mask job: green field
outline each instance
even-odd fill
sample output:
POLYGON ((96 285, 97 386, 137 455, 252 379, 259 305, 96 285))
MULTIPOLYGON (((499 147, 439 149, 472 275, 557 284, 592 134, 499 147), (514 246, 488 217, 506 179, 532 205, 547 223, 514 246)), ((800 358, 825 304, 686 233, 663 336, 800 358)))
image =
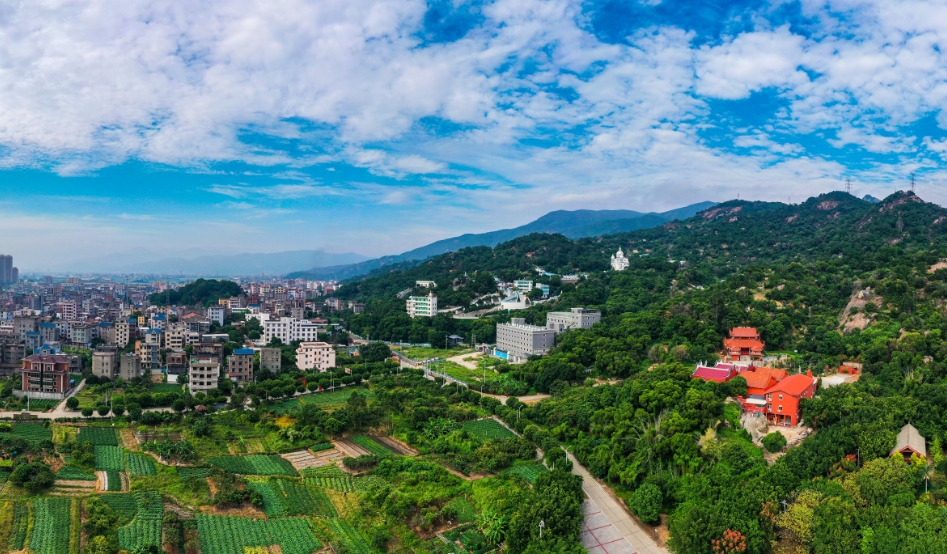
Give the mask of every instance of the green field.
POLYGON ((17 502, 14 506, 13 521, 10 535, 7 546, 10 551, 15 551, 22 550, 25 546, 26 539, 30 521, 29 512, 29 504, 22 502, 17 502))
POLYGON ((231 517, 201 514, 196 514, 196 520, 202 554, 245 554, 246 547, 262 547, 278 544, 283 554, 310 554, 322 547, 305 518, 274 518, 267 520, 262 520, 240 517, 231 517))
MULTIPOLYGON (((43 399, 30 399, 29 404, 29 411, 42 412, 50 410, 56 407, 60 402, 59 400, 43 399)), ((22 403, 25 408, 27 403, 24 399, 22 403)))
POLYGON ((118 446, 118 439, 113 428, 109 427, 90 427, 86 426, 80 428, 77 438, 78 442, 90 442, 97 446, 118 446))
MULTIPOLYGON (((8 435, 33 441, 52 440, 52 432, 49 428, 36 424, 26 424, 16 423, 12 425, 12 430, 8 435)), ((7 436, 7 433, 2 434, 7 436)))
POLYGON ((317 406, 328 411, 339 409, 345 406, 352 393, 356 391, 362 396, 367 399, 373 399, 374 395, 370 390, 364 387, 357 387, 351 386, 331 391, 310 393, 293 398, 274 402, 271 408, 274 412, 281 414, 293 409, 298 408, 300 404, 317 406))
POLYGON ((125 467, 130 476, 151 476, 156 475, 156 468, 152 458, 141 454, 131 453, 126 453, 125 467))
POLYGON ((431 369, 448 375, 454 378, 462 381, 468 383, 476 381, 481 381, 484 375, 489 379, 497 376, 493 369, 487 368, 485 372, 482 370, 472 370, 454 362, 439 362, 429 365, 431 369))
POLYGON ((161 546, 163 507, 161 496, 158 492, 147 492, 145 493, 137 493, 134 497, 136 504, 136 512, 132 521, 127 525, 118 529, 119 547, 124 550, 133 551, 138 548, 150 544, 161 546))
POLYGON ((207 462, 215 465, 228 472, 246 475, 280 475, 297 476, 298 474, 291 464, 281 457, 274 455, 247 455, 245 456, 223 456, 208 458, 207 462))
POLYGON ((369 436, 358 435, 351 437, 352 441, 359 446, 367 450, 372 454, 379 457, 386 457, 395 455, 392 451, 378 443, 369 436))
POLYGON ((30 552, 37 554, 66 554, 70 552, 69 546, 71 518, 70 513, 72 501, 66 498, 37 498, 33 500, 34 520, 29 546, 30 552))
POLYGON ((468 421, 463 424, 463 428, 467 430, 471 435, 485 440, 492 439, 504 439, 517 436, 494 419, 484 419, 482 420, 468 421))
POLYGON ((525 464, 521 465, 516 465, 508 470, 509 473, 523 478, 531 484, 535 482, 536 478, 543 472, 548 471, 546 467, 540 464, 525 464))
POLYGON ((205 479, 209 477, 210 473, 210 469, 205 467, 178 467, 177 472, 181 480, 198 479, 205 479))
POLYGON ((74 466, 64 465, 60 469, 56 475, 56 479, 61 480, 79 480, 94 481, 97 479, 95 475, 83 469, 74 466))
POLYGON ((430 359, 440 358, 444 359, 464 354, 470 354, 475 353, 475 350, 468 348, 458 348, 446 349, 426 347, 404 347, 395 349, 401 351, 404 355, 414 360, 419 361, 430 359))
POLYGON ((120 471, 110 469, 105 471, 108 491, 122 491, 122 484, 121 475, 120 471))
POLYGON ((335 536, 338 543, 348 552, 355 554, 371 554, 371 549, 355 528, 352 527, 349 523, 342 519, 334 518, 326 521, 335 536))
POLYGON ((96 470, 109 470, 122 471, 125 467, 125 453, 122 449, 115 446, 95 446, 95 464, 96 470))
POLYGON ((136 515, 139 507, 138 500, 134 494, 120 493, 118 494, 105 494, 101 495, 101 499, 114 510, 119 519, 119 523, 124 525, 130 522, 136 515))
POLYGON ((302 515, 316 515, 328 517, 334 517, 338 515, 331 502, 321 489, 307 486, 297 481, 288 479, 272 478, 266 481, 249 482, 249 487, 260 493, 264 500, 264 511, 267 516, 302 515))
POLYGON ((180 392, 183 390, 182 385, 171 383, 156 383, 149 386, 149 390, 152 394, 157 393, 180 392))

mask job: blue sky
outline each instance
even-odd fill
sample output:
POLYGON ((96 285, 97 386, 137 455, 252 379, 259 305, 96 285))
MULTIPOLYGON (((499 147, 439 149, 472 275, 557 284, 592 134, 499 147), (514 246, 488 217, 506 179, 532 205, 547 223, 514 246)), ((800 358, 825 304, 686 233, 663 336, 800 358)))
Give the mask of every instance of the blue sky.
POLYGON ((918 174, 922 198, 947 204, 943 156, 947 156, 947 59, 947 3, 898 1, 514 0, 302 0, 192 2, 135 0, 112 5, 80 0, 62 5, 0 3, 0 246, 25 270, 57 269, 78 258, 125 252, 147 257, 191 249, 228 253, 316 249, 377 255, 397 253, 452 235, 518 226, 554 209, 605 208, 664 210, 699 201, 743 198, 792 201, 837 188, 850 176, 856 193, 883 196, 903 187, 912 171, 918 174))

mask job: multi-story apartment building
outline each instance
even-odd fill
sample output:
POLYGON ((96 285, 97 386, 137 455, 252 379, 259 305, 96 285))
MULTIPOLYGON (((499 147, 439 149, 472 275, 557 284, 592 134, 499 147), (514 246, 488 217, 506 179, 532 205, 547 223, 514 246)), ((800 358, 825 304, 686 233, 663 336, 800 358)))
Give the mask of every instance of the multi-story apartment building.
POLYGON ((25 334, 24 343, 25 348, 27 352, 33 352, 39 349, 43 345, 43 341, 42 334, 38 331, 30 331, 25 334))
POLYGON ((437 298, 432 292, 425 296, 412 296, 407 299, 407 312, 410 317, 434 317, 437 312, 437 298))
POLYGON ((61 319, 68 321, 75 320, 78 316, 78 306, 76 300, 63 300, 59 302, 57 309, 61 319))
POLYGON ((186 353, 182 351, 180 352, 166 352, 166 365, 168 374, 172 374, 176 375, 186 373, 188 364, 188 357, 186 353))
POLYGON ((254 350, 247 348, 235 349, 233 353, 228 360, 228 372, 230 379, 238 383, 253 382, 253 364, 254 350))
POLYGON ((285 344, 289 344, 294 341, 309 342, 314 342, 318 340, 318 333, 325 329, 324 325, 316 324, 306 320, 298 320, 294 318, 281 317, 277 319, 267 320, 263 321, 264 333, 264 342, 269 343, 274 337, 278 338, 285 344))
POLYGON ((583 308, 572 308, 570 312, 551 312, 547 313, 547 323, 546 327, 554 331, 558 334, 568 329, 587 329, 596 323, 601 322, 601 312, 594 310, 590 310, 583 308))
POLYGON ((99 377, 105 377, 113 380, 118 373, 119 367, 119 355, 113 347, 107 349, 100 349, 93 352, 92 359, 92 373, 99 377))
POLYGON ((212 357, 192 357, 189 362, 188 383, 189 390, 193 393, 204 392, 205 394, 210 390, 217 387, 220 375, 220 365, 219 358, 212 357))
POLYGON ((260 351, 260 365, 261 369, 266 369, 274 373, 279 373, 281 370, 281 360, 282 354, 280 348, 262 348, 260 351))
POLYGON ((207 311, 207 317, 210 321, 215 322, 219 325, 223 326, 227 315, 228 308, 224 306, 219 305, 209 307, 207 311))
POLYGON ((16 340, 16 336, 10 336, 0 336, 0 375, 9 375, 22 366, 22 360, 25 356, 25 346, 16 340))
POLYGON ((27 332, 35 332, 39 330, 39 318, 31 316, 16 316, 14 319, 14 333, 17 338, 17 340, 21 342, 25 340, 27 332))
POLYGON ((60 340, 58 328, 55 323, 49 322, 44 322, 39 324, 39 330, 45 343, 57 342, 60 340))
POLYGON ((330 344, 323 342, 302 342, 296 351, 297 359, 297 367, 301 370, 307 371, 314 369, 324 372, 329 368, 335 367, 335 362, 336 354, 334 349, 330 344))
POLYGON ((41 393, 42 397, 59 398, 71 389, 73 385, 69 377, 70 360, 68 356, 51 355, 32 355, 23 359, 23 366, 21 370, 21 396, 26 393, 41 393))
POLYGON ((127 321, 119 321, 114 324, 114 330, 115 340, 114 345, 120 348, 125 348, 129 343, 133 337, 131 324, 127 321))
POLYGON ((143 375, 143 370, 141 360, 138 355, 132 353, 122 354, 120 360, 119 375, 124 381, 129 381, 143 375))
POLYGON ((542 327, 526 324, 524 318, 512 318, 511 323, 497 324, 496 335, 497 339, 495 353, 499 357, 504 358, 512 362, 523 362, 530 356, 546 354, 555 342, 555 331, 542 327))
POLYGON ((94 337, 95 326, 83 323, 74 322, 74 323, 70 325, 71 338, 70 339, 73 344, 80 346, 86 347, 90 346, 94 337))

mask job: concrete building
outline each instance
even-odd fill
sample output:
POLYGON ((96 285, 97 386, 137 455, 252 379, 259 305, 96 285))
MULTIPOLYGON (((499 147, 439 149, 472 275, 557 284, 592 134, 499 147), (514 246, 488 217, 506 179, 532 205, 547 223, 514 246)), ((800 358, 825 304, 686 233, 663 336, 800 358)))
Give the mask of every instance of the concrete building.
POLYGON ((143 375, 143 370, 140 357, 133 353, 122 354, 120 358, 119 376, 125 381, 129 381, 143 375))
POLYGON ((260 365, 261 369, 266 369, 274 373, 279 373, 281 370, 281 350, 278 348, 263 348, 259 350, 261 354, 260 359, 260 365))
POLYGON ((336 355, 334 348, 330 344, 323 342, 302 342, 296 351, 298 368, 305 371, 315 369, 324 372, 329 368, 335 367, 336 355))
POLYGON ((614 253, 611 257, 611 266, 613 270, 619 271, 627 269, 629 266, 629 261, 620 248, 615 255, 614 253))
POLYGON ((193 393, 204 392, 205 394, 212 389, 217 388, 220 375, 220 365, 219 358, 213 357, 192 357, 189 362, 188 383, 189 390, 193 393))
POLYGON ((14 333, 20 343, 26 339, 26 333, 39 331, 39 320, 37 317, 29 316, 16 316, 13 321, 14 329, 14 333))
POLYGON ((421 287, 432 289, 430 288, 436 288, 436 282, 431 280, 417 280, 416 282, 416 286, 421 287))
POLYGON ((188 355, 182 351, 180 352, 166 352, 166 365, 168 374, 172 374, 176 375, 186 373, 188 365, 188 355))
POLYGON ((594 310, 590 310, 583 308, 572 308, 570 312, 551 312, 547 313, 547 323, 546 327, 554 331, 558 334, 568 329, 587 329, 596 323, 601 322, 601 312, 594 310))
POLYGON ((115 334, 115 341, 114 345, 120 348, 125 348, 129 343, 133 337, 131 332, 132 328, 130 323, 126 321, 119 321, 114 324, 115 334))
POLYGON ((0 375, 10 375, 22 367, 22 361, 25 356, 25 349, 23 344, 19 343, 14 336, 2 336, 0 339, 0 375))
POLYGON ((205 358, 214 357, 218 360, 223 360, 223 354, 224 344, 217 342, 201 341, 192 345, 191 357, 205 358))
POLYGON ((9 255, 0 255, 0 284, 8 284, 15 283, 13 269, 13 258, 9 255))
POLYGON ((530 356, 546 354, 555 342, 555 331, 542 327, 526 324, 524 318, 513 318, 510 323, 498 324, 496 332, 497 336, 496 348, 494 354, 499 357, 515 363, 524 361, 530 356))
POLYGON ((55 323, 48 322, 44 322, 39 325, 39 331, 43 338, 43 342, 46 343, 58 342, 60 340, 58 328, 55 323))
POLYGON ((224 306, 219 305, 209 307, 207 311, 207 318, 212 322, 216 322, 218 325, 223 326, 227 313, 228 309, 224 306))
POLYGON ((253 382, 253 363, 254 351, 249 348, 242 348, 240 349, 235 349, 233 353, 228 360, 228 374, 230 379, 238 383, 253 382))
POLYGON ((21 371, 21 391, 16 391, 20 397, 29 391, 31 398, 38 398, 59 399, 73 387, 69 375, 70 359, 66 356, 59 356, 33 355, 23 359, 23 367, 21 371))
POLYGON ((529 293, 533 288, 533 280, 515 280, 513 284, 513 288, 519 291, 529 293))
POLYGON ((434 317, 437 312, 437 298, 432 292, 425 296, 412 296, 407 299, 407 312, 410 317, 434 317))
POLYGON ((114 379, 118 373, 119 367, 119 355, 113 347, 112 349, 101 349, 92 353, 92 373, 98 377, 104 377, 110 379, 114 379))
POLYGON ((307 320, 298 320, 294 318, 280 317, 282 318, 263 321, 264 332, 263 336, 264 342, 269 343, 274 337, 278 338, 285 344, 289 344, 294 341, 307 342, 313 342, 318 340, 318 334, 324 331, 327 326, 314 323, 307 320))
POLYGON ((71 335, 70 339, 73 344, 80 346, 86 347, 90 346, 94 337, 94 326, 83 323, 75 323, 70 325, 70 329, 71 335))
POLYGON ((27 352, 32 352, 39 349, 44 343, 42 335, 39 331, 30 331, 25 334, 24 345, 27 352))
POLYGON ((142 343, 138 352, 141 362, 142 368, 153 369, 161 369, 161 347, 157 344, 142 343))

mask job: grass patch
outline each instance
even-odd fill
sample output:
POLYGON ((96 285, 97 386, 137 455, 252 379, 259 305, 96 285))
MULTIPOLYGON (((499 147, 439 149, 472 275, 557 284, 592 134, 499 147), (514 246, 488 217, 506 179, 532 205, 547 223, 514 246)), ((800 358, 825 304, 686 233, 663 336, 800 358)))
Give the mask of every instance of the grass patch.
POLYGON ((487 368, 485 373, 483 370, 472 370, 453 362, 439 362, 430 365, 431 369, 448 375, 456 379, 469 383, 475 381, 480 382, 485 374, 488 379, 497 376, 493 369, 487 368))
POLYGON ((549 470, 546 467, 540 464, 524 464, 520 465, 517 465, 509 469, 507 473, 521 477, 531 484, 533 484, 538 476, 542 473, 549 470))

